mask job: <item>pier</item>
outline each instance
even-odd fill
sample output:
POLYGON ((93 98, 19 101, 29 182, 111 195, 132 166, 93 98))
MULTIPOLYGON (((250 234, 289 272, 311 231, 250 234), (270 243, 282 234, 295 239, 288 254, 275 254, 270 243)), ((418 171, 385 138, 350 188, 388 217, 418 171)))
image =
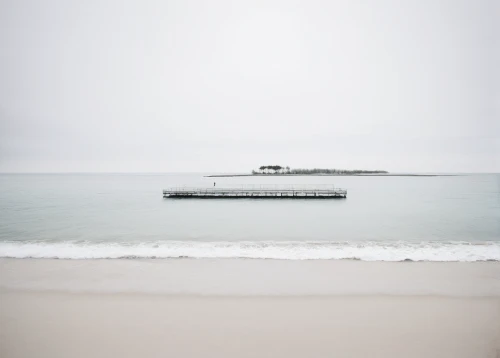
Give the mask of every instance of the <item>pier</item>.
POLYGON ((345 189, 336 188, 332 185, 286 185, 274 186, 270 185, 266 186, 250 185, 232 188, 212 187, 205 188, 187 187, 180 187, 170 188, 163 190, 163 197, 166 198, 256 198, 292 199, 296 198, 305 199, 323 199, 346 198, 347 192, 345 189))

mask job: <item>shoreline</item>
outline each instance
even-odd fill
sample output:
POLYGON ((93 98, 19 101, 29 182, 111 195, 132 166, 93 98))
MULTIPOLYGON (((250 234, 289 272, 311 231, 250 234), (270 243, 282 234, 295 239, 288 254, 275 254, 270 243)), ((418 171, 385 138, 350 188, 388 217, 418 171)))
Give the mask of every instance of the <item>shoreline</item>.
POLYGON ((500 297, 500 261, 478 262, 397 262, 342 260, 197 259, 92 259, 78 260, 56 259, 12 259, 0 258, 0 290, 38 290, 97 293, 130 292, 176 295, 227 296, 328 296, 371 295, 422 296, 431 295, 455 297, 500 297))

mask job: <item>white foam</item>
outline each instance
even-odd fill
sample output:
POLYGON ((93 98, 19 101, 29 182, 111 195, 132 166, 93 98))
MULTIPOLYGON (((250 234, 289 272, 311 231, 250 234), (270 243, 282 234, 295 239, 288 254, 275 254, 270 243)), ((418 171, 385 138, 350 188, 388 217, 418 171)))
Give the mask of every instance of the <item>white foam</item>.
POLYGON ((108 243, 80 242, 32 242, 10 241, 0 243, 0 257, 9 258, 47 258, 70 259, 104 259, 137 258, 240 258, 294 260, 325 260, 356 259, 366 261, 462 261, 466 262, 479 261, 500 261, 500 242, 482 242, 478 243, 460 242, 355 242, 247 242, 221 242, 167 241, 132 243, 108 243))

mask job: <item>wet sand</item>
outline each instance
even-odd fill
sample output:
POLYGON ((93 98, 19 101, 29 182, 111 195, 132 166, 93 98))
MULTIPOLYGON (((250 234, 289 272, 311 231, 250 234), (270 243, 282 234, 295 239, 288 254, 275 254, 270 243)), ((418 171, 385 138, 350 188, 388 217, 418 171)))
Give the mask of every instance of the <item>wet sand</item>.
POLYGON ((402 263, 323 261, 223 260, 2 260, 0 264, 0 357, 331 357, 498 357, 500 353, 500 263, 402 263))

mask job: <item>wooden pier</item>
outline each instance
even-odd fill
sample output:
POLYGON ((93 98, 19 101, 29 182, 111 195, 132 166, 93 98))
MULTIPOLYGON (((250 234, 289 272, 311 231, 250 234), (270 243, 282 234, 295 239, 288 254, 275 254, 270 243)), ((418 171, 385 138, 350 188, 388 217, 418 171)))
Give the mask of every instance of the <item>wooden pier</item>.
POLYGON ((166 198, 256 198, 292 199, 296 198, 305 199, 323 199, 346 198, 347 190, 336 188, 332 185, 298 186, 289 185, 289 186, 253 186, 244 186, 233 188, 211 187, 207 188, 181 187, 171 188, 163 190, 163 197, 166 198))

